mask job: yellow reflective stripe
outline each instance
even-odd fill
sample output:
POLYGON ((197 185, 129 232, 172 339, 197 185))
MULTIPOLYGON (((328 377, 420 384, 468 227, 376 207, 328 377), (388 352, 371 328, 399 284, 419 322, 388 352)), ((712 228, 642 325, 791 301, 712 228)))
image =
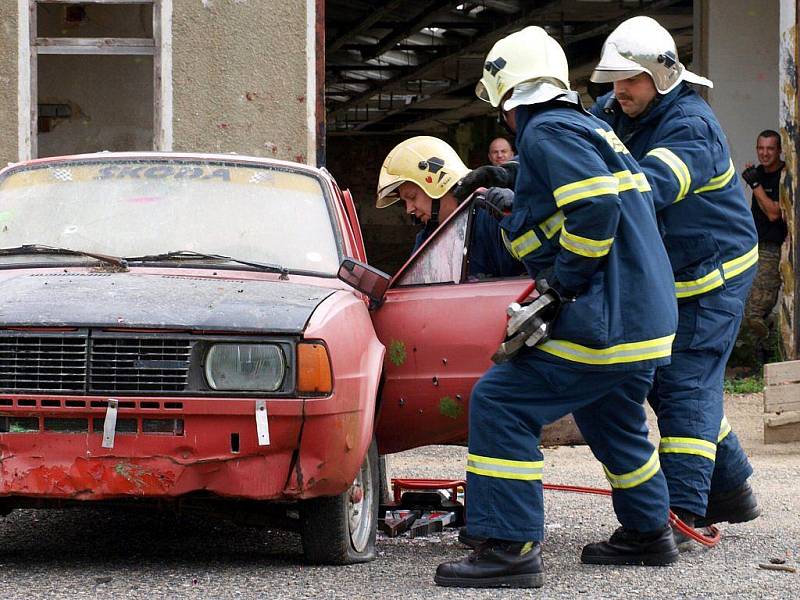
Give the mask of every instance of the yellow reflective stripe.
POLYGON ((694 190, 695 194, 711 191, 724 188, 728 184, 735 174, 735 167, 731 159, 729 169, 721 175, 711 178, 708 183, 704 186, 694 190))
POLYGON ((652 191, 648 181, 643 173, 637 173, 633 174, 628 170, 622 170, 624 171, 615 172, 614 175, 618 180, 619 183, 618 192, 622 192, 635 189, 641 192, 645 192, 652 191))
POLYGON ((687 166, 679 157, 670 150, 662 147, 663 148, 656 148, 647 153, 648 157, 651 155, 663 161, 674 173, 679 183, 679 190, 674 202, 680 201, 688 194, 691 184, 691 176, 687 166))
POLYGON ((699 438, 679 437, 665 437, 661 439, 659 446, 659 453, 687 454, 699 456, 709 459, 714 462, 716 453, 716 444, 699 438))
POLYGON ((658 454, 655 450, 646 463, 639 468, 631 472, 617 475, 613 473, 604 465, 603 466, 606 476, 612 488, 619 489, 629 489, 640 485, 646 482, 659 472, 660 468, 660 464, 658 454))
POLYGON ((543 351, 567 360, 586 364, 603 365, 627 363, 666 357, 670 357, 674 334, 660 338, 638 342, 626 343, 602 349, 591 348, 564 340, 550 340, 535 347, 543 351))
POLYGON ((684 298, 704 293, 721 286, 724 282, 722 272, 718 269, 714 269, 713 271, 696 280, 686 281, 675 281, 676 298, 684 298))
POLYGON ((758 244, 749 251, 743 255, 726 262, 724 262, 722 266, 725 279, 731 279, 754 265, 758 262, 758 244))
POLYGON ((560 210, 538 225, 549 240, 561 229, 565 218, 564 212, 560 210))
POLYGON ((725 262, 722 265, 722 270, 715 269, 701 278, 696 280, 675 282, 676 298, 684 298, 702 294, 721 286, 725 280, 730 280, 754 265, 758 262, 758 246, 756 245, 749 251, 743 255, 725 262))
POLYGON ((723 415, 722 419, 719 433, 717 441, 718 445, 731 431, 731 427, 725 415, 723 415))
POLYGON ((575 235, 569 232, 564 225, 561 233, 560 242, 561 246, 574 253, 585 257, 596 258, 604 256, 608 254, 615 239, 613 238, 602 240, 595 240, 575 235))
POLYGON ((541 246, 541 242, 538 238, 533 230, 531 230, 513 240, 510 241, 505 231, 501 229, 501 234, 502 240, 506 248, 513 257, 519 260, 537 249, 541 246))
POLYGON ((626 154, 629 154, 629 151, 613 130, 607 130, 600 128, 596 128, 595 130, 599 135, 603 137, 615 152, 626 154))
POLYGON ((618 182, 615 176, 599 176, 578 181, 561 186, 553 191, 553 195, 557 205, 560 208, 569 203, 586 198, 604 195, 616 195, 618 191, 618 182))
POLYGON ((615 172, 613 175, 617 178, 618 182, 618 192, 621 192, 633 189, 637 187, 632 174, 629 170, 622 170, 624 171, 615 172))
POLYGON ((637 189, 641 192, 648 192, 653 191, 644 173, 634 173, 633 177, 637 185, 637 189))
POLYGON ((507 479, 526 480, 530 481, 542 479, 543 461, 518 461, 506 459, 500 459, 482 456, 468 453, 466 471, 472 473, 483 476, 507 479))

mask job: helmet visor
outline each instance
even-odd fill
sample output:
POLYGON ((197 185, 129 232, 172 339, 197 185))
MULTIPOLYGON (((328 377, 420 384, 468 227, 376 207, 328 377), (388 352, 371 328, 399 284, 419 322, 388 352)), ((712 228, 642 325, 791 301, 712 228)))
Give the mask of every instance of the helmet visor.
POLYGON ((385 186, 378 191, 378 195, 376 203, 376 208, 384 208, 389 206, 400 200, 397 190, 404 181, 405 180, 399 180, 385 186))
POLYGON ((600 60, 590 77, 590 80, 596 83, 607 83, 629 78, 647 70, 643 65, 622 55, 618 50, 615 44, 611 43, 606 43, 603 47, 600 60))
POLYGON ((475 93, 478 98, 483 101, 489 103, 491 102, 490 96, 487 88, 482 80, 476 84, 475 93))
POLYGON ((593 71, 590 77, 590 81, 597 83, 609 83, 633 77, 647 70, 641 68, 634 70, 606 70, 597 68, 593 71))

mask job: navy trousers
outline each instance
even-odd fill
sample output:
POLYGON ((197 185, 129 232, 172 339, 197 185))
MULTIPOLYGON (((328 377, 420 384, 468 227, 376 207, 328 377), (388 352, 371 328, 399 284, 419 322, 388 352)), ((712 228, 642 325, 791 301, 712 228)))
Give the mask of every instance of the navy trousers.
POLYGON ((727 282, 725 287, 695 300, 679 303, 679 324, 672 351, 672 363, 657 369, 654 386, 648 398, 657 416, 662 439, 659 447, 660 459, 669 486, 670 505, 703 516, 706 511, 709 492, 724 492, 741 486, 752 473, 752 468, 738 440, 724 417, 724 403, 723 384, 725 367, 734 345, 756 269, 752 268, 727 282))
POLYGON ((467 470, 467 530, 471 536, 516 541, 540 541, 544 536, 542 472, 543 466, 539 445, 542 427, 571 412, 594 454, 602 464, 612 488, 613 505, 620 523, 627 528, 650 532, 662 527, 668 522, 668 500, 666 482, 658 461, 658 453, 649 441, 643 402, 652 384, 654 368, 631 367, 627 370, 591 370, 552 358, 534 349, 524 349, 514 360, 492 367, 477 383, 471 394, 469 420, 469 450, 467 470))

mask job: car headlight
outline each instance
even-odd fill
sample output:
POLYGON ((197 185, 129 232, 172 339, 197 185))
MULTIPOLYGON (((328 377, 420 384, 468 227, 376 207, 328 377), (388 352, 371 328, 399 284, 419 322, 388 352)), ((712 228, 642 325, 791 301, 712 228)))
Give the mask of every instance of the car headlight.
POLYGON ((279 346, 271 344, 215 344, 209 351, 206 358, 205 371, 207 381, 210 387, 215 390, 264 391, 274 391, 280 388, 283 382, 286 370, 286 362, 284 354, 279 346))

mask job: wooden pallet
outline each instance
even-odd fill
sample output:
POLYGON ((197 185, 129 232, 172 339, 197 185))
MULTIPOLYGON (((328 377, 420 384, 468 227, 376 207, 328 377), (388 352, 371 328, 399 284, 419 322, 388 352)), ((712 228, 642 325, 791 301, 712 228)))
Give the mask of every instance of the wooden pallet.
POLYGON ((764 397, 764 441, 768 444, 800 441, 800 360, 763 365, 765 382, 764 397))

